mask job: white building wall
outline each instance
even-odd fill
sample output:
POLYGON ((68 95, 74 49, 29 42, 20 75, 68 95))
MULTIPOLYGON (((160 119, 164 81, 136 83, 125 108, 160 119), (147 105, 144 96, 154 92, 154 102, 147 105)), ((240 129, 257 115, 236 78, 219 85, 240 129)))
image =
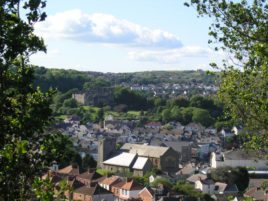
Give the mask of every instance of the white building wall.
POLYGON ((195 189, 199 189, 199 190, 203 191, 203 186, 201 181, 199 180, 195 182, 195 189))
POLYGON ((255 160, 232 160, 224 159, 224 161, 221 161, 217 160, 216 155, 213 151, 211 154, 210 160, 210 164, 211 168, 215 168, 228 166, 233 167, 252 167, 260 170, 264 169, 268 169, 268 160, 257 159, 255 160))

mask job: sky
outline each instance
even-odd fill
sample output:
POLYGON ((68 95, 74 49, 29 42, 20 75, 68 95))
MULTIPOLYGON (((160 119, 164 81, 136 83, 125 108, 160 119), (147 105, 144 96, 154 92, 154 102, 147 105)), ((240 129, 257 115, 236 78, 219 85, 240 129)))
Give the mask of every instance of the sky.
POLYGON ((209 18, 198 18, 194 8, 184 6, 184 0, 47 0, 47 5, 45 9, 48 16, 45 21, 35 25, 35 33, 44 38, 47 49, 47 53, 37 53, 31 57, 31 63, 37 65, 49 68, 75 69, 80 71, 121 72, 153 71, 160 70, 194 70, 198 69, 211 70, 208 63, 221 61, 222 57, 221 53, 215 53, 212 48, 208 46, 208 28, 211 22, 209 18))

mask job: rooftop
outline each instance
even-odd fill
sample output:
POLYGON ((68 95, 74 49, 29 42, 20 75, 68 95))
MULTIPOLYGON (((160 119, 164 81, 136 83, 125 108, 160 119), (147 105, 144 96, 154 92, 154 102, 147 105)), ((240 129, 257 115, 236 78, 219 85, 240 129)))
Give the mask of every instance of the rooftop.
POLYGON ((121 150, 128 150, 130 154, 131 153, 138 154, 139 156, 143 156, 159 158, 160 156, 164 155, 169 148, 170 147, 163 147, 155 146, 145 145, 135 144, 125 143, 121 148, 121 150))
POLYGON ((71 165, 68 166, 57 171, 59 174, 63 174, 74 175, 74 176, 79 174, 79 168, 77 168, 71 165))
POLYGON ((123 152, 119 155, 109 159, 103 162, 103 164, 109 165, 113 165, 125 167, 130 167, 130 166, 135 158, 136 156, 136 154, 123 152))
POLYGON ((236 149, 238 150, 234 150, 230 151, 224 153, 224 158, 228 160, 256 160, 263 159, 263 154, 257 153, 256 151, 250 150, 236 149))
POLYGON ((142 157, 138 157, 133 167, 133 169, 139 169, 139 170, 144 168, 145 165, 148 160, 148 158, 142 157))

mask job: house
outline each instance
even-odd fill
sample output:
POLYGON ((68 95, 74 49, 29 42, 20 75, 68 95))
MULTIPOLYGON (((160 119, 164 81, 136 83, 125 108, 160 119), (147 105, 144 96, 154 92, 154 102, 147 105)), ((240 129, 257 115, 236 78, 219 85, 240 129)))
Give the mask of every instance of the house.
POLYGON ((150 160, 153 165, 153 167, 157 168, 163 171, 171 172, 175 172, 178 170, 179 158, 179 154, 171 148, 169 147, 165 147, 153 146, 136 144, 132 144, 126 143, 121 147, 121 151, 124 151, 135 154, 142 157, 146 157, 150 160))
POLYGON ((254 200, 263 201, 267 201, 268 199, 268 188, 264 189, 262 188, 251 187, 253 188, 250 188, 244 193, 244 197, 251 198, 254 200))
POLYGON ((206 194, 210 194, 210 195, 214 194, 215 186, 215 184, 213 180, 209 178, 205 178, 207 179, 200 179, 195 181, 195 189, 199 190, 204 193, 206 194))
POLYGON ((57 173, 58 174, 64 176, 74 176, 79 175, 79 169, 78 165, 72 164, 74 165, 70 165, 64 168, 58 170, 57 173))
POLYGON ((67 179, 68 190, 65 191, 64 194, 65 195, 67 199, 71 200, 72 196, 73 198, 73 194, 72 190, 69 189, 76 189, 81 187, 85 185, 79 181, 75 178, 64 178, 67 179))
POLYGON ((244 192, 244 197, 249 197, 254 199, 252 200, 260 200, 267 201, 268 199, 268 179, 251 178, 249 181, 249 184, 247 189, 245 193, 244 192))
POLYGON ((104 179, 98 182, 100 186, 104 188, 109 191, 112 191, 112 185, 117 184, 115 183, 121 182, 120 178, 117 176, 110 176, 112 177, 107 177, 104 179))
POLYGON ((156 200, 154 198, 154 194, 153 190, 149 189, 151 188, 146 187, 142 189, 139 193, 139 197, 141 200, 142 201, 152 201, 156 200))
POLYGON ((162 125, 160 122, 150 122, 146 124, 145 123, 145 128, 146 128, 149 129, 147 128, 156 129, 160 129, 162 125))
POLYGON ((102 177, 103 176, 94 171, 96 170, 89 169, 89 170, 82 173, 76 176, 76 179, 85 185, 96 184, 102 177))
POLYGON ((207 177, 207 175, 200 174, 196 174, 194 175, 193 175, 188 178, 187 177, 187 181, 193 184, 194 184, 194 188, 204 193, 209 194, 213 194, 215 186, 214 185, 214 181, 207 177))
POLYGON ((195 188, 203 193, 213 195, 233 195, 238 193, 239 191, 236 185, 235 184, 229 185, 225 183, 219 182, 215 182, 211 179, 209 175, 208 176, 203 174, 199 174, 201 173, 190 176, 191 177, 187 178, 187 181, 193 184, 194 184, 195 188))
POLYGON ((82 201, 98 201, 103 200, 110 201, 114 201, 114 195, 110 192, 107 190, 103 188, 98 185, 96 185, 92 187, 90 186, 83 186, 74 190, 73 193, 73 200, 82 201))
POLYGON ((118 201, 126 200, 137 199, 139 198, 139 193, 144 187, 137 183, 132 179, 127 179, 123 184, 122 182, 118 188, 119 190, 119 194, 117 194, 117 196, 115 200, 118 201))
POLYGON ((233 129, 223 128, 220 132, 221 136, 224 138, 230 138, 235 136, 235 133, 231 130, 233 129))
POLYGON ((197 174, 192 175, 185 180, 188 181, 190 183, 195 184, 196 181, 203 180, 207 179, 207 175, 199 173, 197 174))
POLYGON ((179 170, 176 174, 178 177, 179 178, 183 179, 188 177, 194 174, 196 170, 197 167, 193 166, 195 165, 191 163, 187 163, 189 164, 186 164, 183 168, 179 170))
POLYGON ((234 150, 228 151, 220 155, 220 156, 214 152, 211 153, 210 162, 210 166, 213 168, 228 166, 233 167, 243 167, 254 168, 258 170, 264 170, 268 168, 267 165, 268 160, 264 157, 265 153, 261 156, 256 152, 252 150, 246 151, 247 150, 237 149, 239 150, 234 150))

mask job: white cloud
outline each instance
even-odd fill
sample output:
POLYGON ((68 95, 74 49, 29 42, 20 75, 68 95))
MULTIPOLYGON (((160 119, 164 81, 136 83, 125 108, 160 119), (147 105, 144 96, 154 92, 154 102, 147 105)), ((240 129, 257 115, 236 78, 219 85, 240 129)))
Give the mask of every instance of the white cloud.
POLYGON ((48 37, 68 39, 91 43, 103 43, 124 45, 138 47, 146 47, 169 48, 179 48, 183 45, 177 36, 169 32, 157 29, 152 29, 121 19, 119 19, 111 15, 97 13, 89 15, 78 10, 71 10, 50 16, 43 22, 36 24, 35 29, 36 33, 46 38, 48 37))
POLYGON ((212 55, 213 51, 207 48, 200 47, 196 46, 185 46, 185 47, 173 49, 165 50, 158 50, 138 51, 133 51, 128 54, 131 59, 141 61, 151 61, 161 63, 179 63, 182 59, 189 58, 189 59, 199 57, 208 57, 212 55))

